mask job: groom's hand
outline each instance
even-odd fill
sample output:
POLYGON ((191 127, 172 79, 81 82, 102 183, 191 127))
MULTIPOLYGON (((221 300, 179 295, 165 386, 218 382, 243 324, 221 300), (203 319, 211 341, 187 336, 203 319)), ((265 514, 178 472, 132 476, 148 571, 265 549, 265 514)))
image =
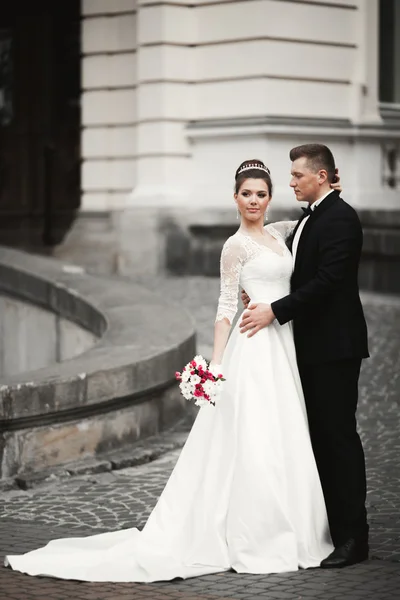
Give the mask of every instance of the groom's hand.
POLYGON ((247 294, 245 290, 242 290, 241 293, 241 299, 245 308, 247 308, 250 302, 250 298, 247 294))
POLYGON ((335 170, 335 175, 333 180, 330 186, 333 190, 338 191, 340 194, 342 191, 342 187, 340 183, 340 180, 339 171, 337 167, 335 170))
POLYGON ((240 332, 243 333, 250 330, 250 332, 247 337, 251 337, 257 333, 261 329, 270 325, 274 321, 275 317, 270 305, 260 303, 258 304, 253 304, 247 308, 249 308, 249 312, 244 313, 242 320, 239 326, 240 328, 240 332))

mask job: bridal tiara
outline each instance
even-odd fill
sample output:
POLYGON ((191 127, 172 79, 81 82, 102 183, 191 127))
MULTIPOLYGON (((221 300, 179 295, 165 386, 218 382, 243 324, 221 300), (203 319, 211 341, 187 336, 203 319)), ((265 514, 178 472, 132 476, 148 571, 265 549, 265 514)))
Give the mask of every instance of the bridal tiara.
POLYGON ((259 164, 247 164, 247 165, 243 167, 238 171, 237 175, 239 175, 243 172, 247 170, 254 169, 256 169, 264 171, 269 175, 270 175, 270 172, 268 168, 259 164))

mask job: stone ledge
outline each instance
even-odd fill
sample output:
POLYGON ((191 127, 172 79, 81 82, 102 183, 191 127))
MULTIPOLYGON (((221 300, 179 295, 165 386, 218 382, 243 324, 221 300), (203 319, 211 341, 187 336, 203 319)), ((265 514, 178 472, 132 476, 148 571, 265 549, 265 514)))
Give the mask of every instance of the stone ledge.
MULTIPOLYGON (((234 234, 238 227, 238 222, 233 220, 230 212, 228 217, 222 213, 216 216, 213 222, 195 223, 188 223, 184 226, 180 226, 176 223, 166 221, 166 226, 162 227, 166 237, 165 245, 166 271, 174 275, 200 275, 212 277, 219 277, 220 257, 223 244, 228 237, 234 234)), ((364 241, 359 276, 360 288, 367 290, 396 294, 400 293, 400 279, 398 275, 400 271, 400 210, 385 211, 373 210, 359 210, 358 212, 364 231, 364 241)), ((299 210, 275 209, 271 211, 270 222, 295 219, 299 217, 299 210)))
POLYGON ((0 480, 0 494, 18 489, 27 490, 56 481, 85 475, 108 472, 142 465, 156 460, 166 453, 183 447, 197 411, 190 405, 188 415, 182 419, 172 428, 157 435, 151 436, 143 440, 109 453, 101 454, 96 458, 79 460, 52 467, 35 472, 20 472, 18 476, 0 480))
POLYGON ((195 330, 191 318, 180 308, 168 305, 164 299, 130 282, 86 274, 83 270, 52 259, 35 256, 5 248, 0 248, 0 290, 41 306, 75 322, 101 337, 93 347, 77 357, 37 370, 2 378, 0 394, 0 475, 7 478, 26 468, 31 471, 108 450, 136 440, 145 435, 151 435, 172 424, 186 410, 173 376, 195 353, 195 330), (70 457, 65 453, 70 444, 70 457))

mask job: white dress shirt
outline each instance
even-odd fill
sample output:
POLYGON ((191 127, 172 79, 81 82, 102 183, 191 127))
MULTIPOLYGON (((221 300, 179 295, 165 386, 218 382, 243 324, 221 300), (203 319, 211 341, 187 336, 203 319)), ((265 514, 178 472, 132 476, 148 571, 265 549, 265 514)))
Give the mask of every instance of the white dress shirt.
MULTIPOLYGON (((295 263, 296 255, 301 234, 306 223, 310 216, 310 214, 303 219, 298 228, 294 237, 292 247, 293 264, 295 263)), ((311 210, 315 210, 315 209, 328 195, 334 191, 333 189, 326 193, 326 194, 310 205, 311 210)))

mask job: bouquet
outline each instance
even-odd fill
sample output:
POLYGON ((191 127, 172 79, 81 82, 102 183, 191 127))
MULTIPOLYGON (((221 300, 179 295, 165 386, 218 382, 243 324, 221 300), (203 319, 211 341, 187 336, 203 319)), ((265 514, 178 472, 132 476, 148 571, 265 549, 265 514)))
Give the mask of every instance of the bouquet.
POLYGON ((223 376, 220 372, 220 365, 208 365, 206 360, 202 356, 198 355, 185 366, 182 372, 175 372, 175 378, 180 382, 179 386, 182 394, 187 400, 195 399, 195 405, 200 406, 211 404, 215 406, 215 401, 221 392, 222 384, 225 380, 223 376))

